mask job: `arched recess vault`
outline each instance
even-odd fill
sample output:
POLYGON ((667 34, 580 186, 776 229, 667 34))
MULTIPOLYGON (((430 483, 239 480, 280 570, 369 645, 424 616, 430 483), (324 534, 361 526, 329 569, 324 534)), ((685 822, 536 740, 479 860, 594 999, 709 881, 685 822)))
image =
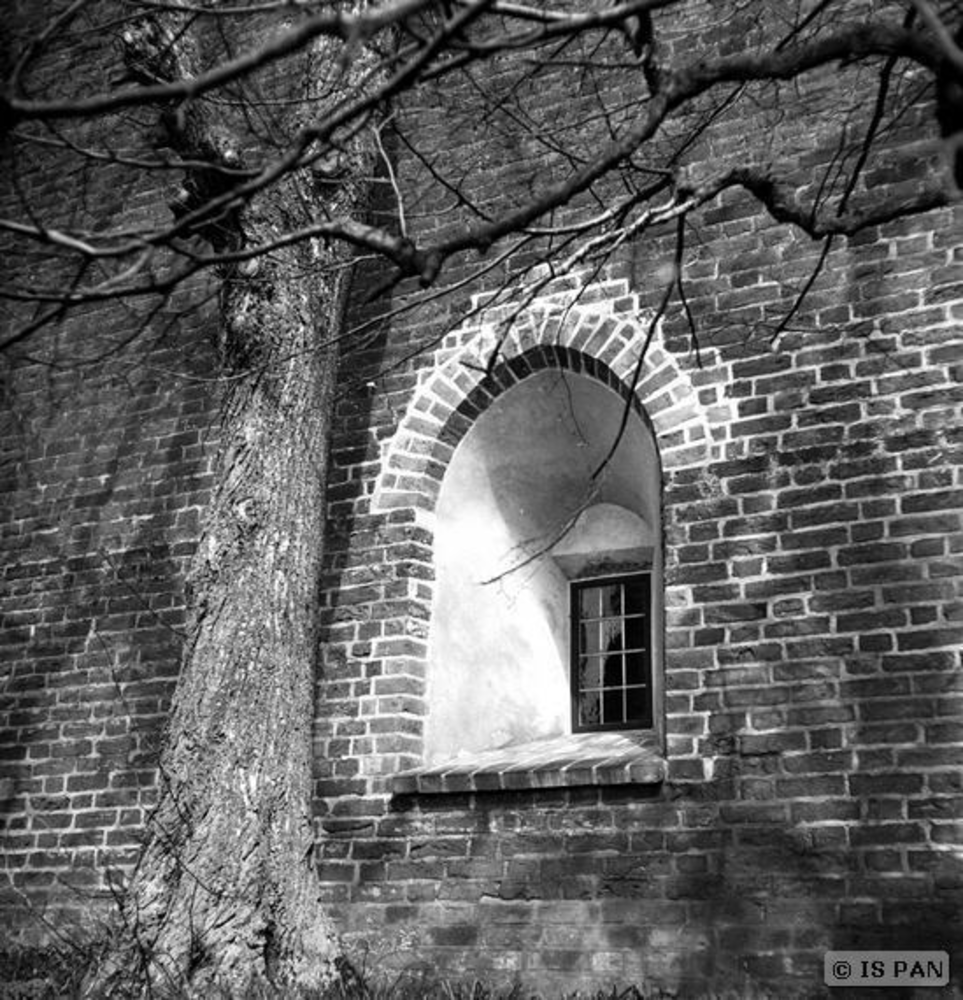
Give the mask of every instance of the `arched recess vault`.
MULTIPOLYGON (((370 510, 375 514, 406 507, 425 512, 418 520, 429 528, 441 481, 455 448, 480 414, 501 394, 538 370, 549 368, 567 369, 598 379, 625 397, 634 375, 652 314, 643 313, 625 281, 612 281, 582 290, 542 294, 521 311, 511 303, 483 311, 480 322, 462 327, 449 336, 424 375, 395 434, 383 445, 381 469, 374 485, 370 510), (486 370, 497 345, 499 361, 489 375, 486 370)), ((727 405, 703 406, 687 372, 661 346, 657 335, 647 349, 633 399, 652 423, 664 469, 703 464, 721 457, 723 435, 731 416, 727 405)))
MULTIPOLYGON (((648 347, 634 393, 630 391, 651 318, 640 311, 638 301, 623 281, 547 293, 521 309, 510 304, 483 311, 479 322, 463 327, 447 337, 421 381, 395 434, 384 445, 380 474, 375 482, 369 510, 374 515, 406 509, 413 511, 416 522, 433 533, 436 528, 436 510, 443 480, 459 444, 495 401, 519 386, 538 383, 548 372, 565 373, 569 382, 587 380, 618 395, 637 424, 645 423, 663 469, 700 466, 720 456, 729 408, 714 399, 711 407, 703 406, 689 376, 654 338, 648 347), (497 364, 489 364, 497 345, 497 364)), ((428 715, 428 660, 415 666, 409 659, 406 668, 420 673, 426 695, 424 709, 428 715)), ((384 774, 386 761, 371 761, 365 771, 384 774)), ((432 757, 430 736, 425 751, 432 757)))

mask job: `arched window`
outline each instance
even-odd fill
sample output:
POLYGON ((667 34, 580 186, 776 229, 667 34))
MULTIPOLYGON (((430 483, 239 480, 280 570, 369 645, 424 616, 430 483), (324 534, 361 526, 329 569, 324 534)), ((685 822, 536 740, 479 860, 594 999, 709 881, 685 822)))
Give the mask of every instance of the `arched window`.
POLYGON ((428 767, 505 748, 537 746, 557 738, 612 731, 646 737, 653 745, 661 742, 662 579, 661 470, 653 434, 638 407, 626 412, 626 398, 593 377, 555 368, 533 374, 497 397, 462 439, 447 469, 436 507, 435 560, 436 586, 429 651, 425 762, 428 767))

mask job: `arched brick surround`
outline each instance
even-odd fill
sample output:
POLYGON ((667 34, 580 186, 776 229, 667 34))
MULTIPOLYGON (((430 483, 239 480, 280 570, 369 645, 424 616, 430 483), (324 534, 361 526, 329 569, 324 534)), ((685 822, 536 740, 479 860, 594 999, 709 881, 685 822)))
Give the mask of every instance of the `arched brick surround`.
MULTIPOLYGON (((731 406, 714 387, 708 391, 704 405, 689 373, 653 338, 646 353, 634 394, 630 388, 652 316, 643 312, 623 280, 543 295, 521 308, 509 304, 478 311, 479 320, 449 335, 414 393, 395 434, 386 443, 367 515, 414 525, 430 540, 434 529, 434 510, 441 484, 456 447, 478 417, 499 395, 538 371, 561 368, 596 378, 620 394, 653 427, 664 471, 706 464, 722 457, 731 406), (489 369, 489 361, 497 344, 499 361, 489 369)), ((379 683, 384 691, 402 684, 408 701, 404 720, 375 694, 359 699, 369 725, 376 724, 383 740, 392 732, 399 743, 382 753, 374 745, 358 753, 356 774, 373 794, 389 791, 391 775, 421 763, 420 737, 411 727, 412 719, 426 714, 428 610, 434 601, 431 573, 410 581, 406 591, 418 590, 418 611, 395 620, 392 631, 400 638, 375 644, 373 652, 385 677, 379 683)), ((713 357, 707 367, 716 383, 727 370, 713 357)))
MULTIPOLYGON (((543 294, 521 309, 509 303, 481 311, 479 322, 464 326, 446 339, 414 395, 396 432, 385 444, 371 503, 371 513, 410 507, 430 517, 444 472, 457 444, 473 422, 497 396, 536 371, 556 367, 589 374, 627 397, 652 317, 643 313, 625 281, 614 281, 576 291, 543 294), (490 365, 497 348, 497 364, 490 365)), ((645 354, 632 403, 651 420, 665 469, 719 459, 726 426, 733 416, 728 405, 703 406, 687 372, 661 346, 656 335, 645 354)))

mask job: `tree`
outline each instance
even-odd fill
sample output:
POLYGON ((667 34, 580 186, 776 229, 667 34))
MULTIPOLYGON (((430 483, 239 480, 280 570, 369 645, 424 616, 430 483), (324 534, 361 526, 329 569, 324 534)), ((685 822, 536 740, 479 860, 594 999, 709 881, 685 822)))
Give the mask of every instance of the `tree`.
MULTIPOLYGON (((8 313, 2 349, 29 357, 45 332, 99 303, 120 303, 136 312, 123 350, 145 345, 163 310, 218 299, 223 431, 214 489, 192 571, 183 664, 160 766, 161 797, 123 903, 126 932, 97 986, 153 986, 185 985, 201 996, 218 987, 239 993, 262 978, 282 988, 323 985, 334 975, 337 935, 315 898, 309 818, 310 706, 315 654, 314 604, 323 526, 325 444, 350 266, 356 254, 378 255, 389 269, 379 293, 403 292, 416 302, 515 262, 512 278, 534 295, 547 279, 575 268, 599 269, 644 235, 674 232, 674 261, 665 271, 658 316, 675 294, 685 309, 685 238, 701 211, 734 190, 749 194, 776 220, 803 229, 821 248, 769 336, 788 328, 839 237, 945 204, 955 192, 933 168, 878 189, 865 180, 871 170, 911 161, 905 131, 926 127, 934 83, 946 146, 957 159, 963 55, 948 18, 930 3, 868 4, 858 19, 834 0, 795 4, 788 13, 756 0, 730 0, 712 16, 741 20, 747 40, 741 52, 720 52, 698 31, 707 9, 681 0, 532 6, 497 0, 232 5, 171 0, 74 0, 47 11, 19 11, 0 112, 11 177, 1 228, 11 268, 0 289, 8 313), (477 95, 467 113, 483 141, 510 165, 511 187, 482 201, 468 176, 469 161, 428 145, 418 132, 418 107, 457 80, 477 95), (26 177, 37 159, 45 171, 65 163, 112 174, 153 197, 146 212, 109 219, 92 205, 66 204, 61 219, 35 206, 26 177), (823 175, 807 178, 796 159, 808 136, 785 115, 822 89, 833 101, 836 153, 823 175), (713 125, 747 110, 774 124, 769 137, 753 132, 746 146, 722 149, 711 172, 689 170, 692 150, 712 140, 713 125), (412 212, 427 191, 442 193, 455 220, 440 227, 412 212), (579 81, 567 107, 542 107, 538 98, 565 78, 579 81), (82 93, 59 70, 86 56, 82 93), (410 176, 398 173, 389 147, 402 151, 410 176), (693 31, 699 45, 680 43, 677 22, 693 31), (388 191, 391 211, 372 212, 388 191)), ((935 148, 924 132, 917 148, 935 148)))

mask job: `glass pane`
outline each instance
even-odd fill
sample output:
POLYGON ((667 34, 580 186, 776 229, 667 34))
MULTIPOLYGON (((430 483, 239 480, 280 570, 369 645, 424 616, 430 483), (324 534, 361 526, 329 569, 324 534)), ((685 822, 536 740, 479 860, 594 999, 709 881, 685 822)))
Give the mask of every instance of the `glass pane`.
POLYGON ((643 614, 648 613, 650 584, 649 577, 643 576, 624 583, 626 614, 643 614))
POLYGON ((621 654, 613 654, 605 657, 604 664, 604 678, 603 683, 605 687, 610 688, 624 685, 625 681, 623 675, 623 658, 621 654))
POLYGON ((645 649, 648 645, 649 622, 647 618, 643 617, 631 618, 625 620, 626 640, 626 648, 631 649, 645 649))
POLYGON ((644 727, 651 726, 652 722, 651 706, 648 688, 639 687, 626 689, 627 720, 644 727))
POLYGON ((580 690, 585 688, 598 687, 602 685, 601 669, 602 663, 601 658, 584 656, 579 658, 578 685, 580 690))
POLYGON ((603 620, 600 625, 602 644, 601 651, 610 652, 623 650, 623 645, 622 632, 623 624, 621 620, 603 620))
POLYGON ((600 634, 600 623, 596 621, 580 624, 580 652, 589 655, 596 655, 604 651, 600 634))
POLYGON ((647 657, 645 653, 630 653, 626 655, 627 667, 627 672, 626 683, 633 684, 649 684, 647 657))
POLYGON ((597 691, 584 691, 579 694, 578 707, 579 725, 584 726, 593 725, 597 725, 601 722, 600 713, 600 693, 597 691))
POLYGON ((615 690, 607 690, 603 692, 603 723, 607 724, 620 723, 625 721, 623 709, 623 690, 620 688, 615 690))
POLYGON ((622 584, 612 584, 600 588, 602 595, 602 615, 610 617, 616 617, 622 614, 622 584))
POLYGON ((579 619, 599 617, 600 611, 600 601, 601 589, 597 587, 586 587, 579 590, 579 619))

